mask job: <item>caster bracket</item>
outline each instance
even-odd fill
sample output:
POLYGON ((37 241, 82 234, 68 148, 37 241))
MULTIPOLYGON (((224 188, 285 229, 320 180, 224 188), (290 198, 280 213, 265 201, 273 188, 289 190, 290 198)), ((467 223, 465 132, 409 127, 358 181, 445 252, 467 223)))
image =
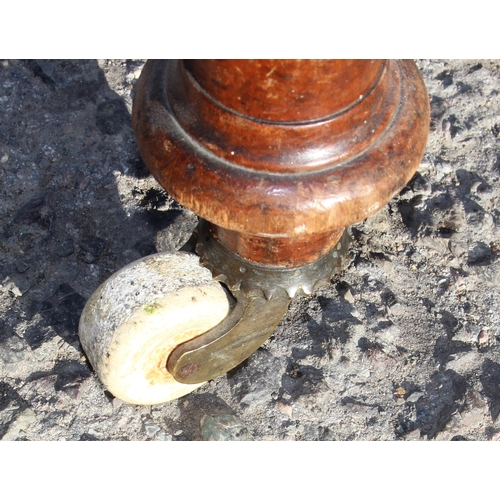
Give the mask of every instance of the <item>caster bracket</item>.
POLYGON ((177 347, 170 355, 167 364, 167 369, 178 382, 189 384, 200 383, 217 377, 225 373, 239 364, 257 350, 272 334, 287 309, 291 299, 282 297, 269 300, 259 296, 247 297, 240 292, 236 295, 237 303, 226 318, 219 325, 202 335, 177 347))
POLYGON ((287 310, 291 300, 296 294, 309 295, 318 287, 328 283, 332 276, 342 269, 348 246, 349 237, 347 230, 332 251, 315 262, 295 268, 283 268, 258 265, 245 260, 223 247, 211 233, 207 222, 202 219, 197 231, 197 251, 201 257, 201 263, 210 269, 215 279, 224 283, 231 291, 237 303, 226 318, 217 326, 205 333, 176 347, 171 353, 167 362, 167 369, 178 382, 186 384, 195 384, 210 380, 227 372, 239 364, 257 350, 271 335, 287 310))

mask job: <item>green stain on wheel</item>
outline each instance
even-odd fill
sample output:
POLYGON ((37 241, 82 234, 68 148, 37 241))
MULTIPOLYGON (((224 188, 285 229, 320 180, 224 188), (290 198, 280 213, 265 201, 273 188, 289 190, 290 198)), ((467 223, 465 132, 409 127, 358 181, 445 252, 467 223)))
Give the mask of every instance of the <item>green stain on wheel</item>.
POLYGON ((146 314, 154 314, 154 312, 160 307, 155 303, 151 304, 149 304, 144 306, 143 309, 144 310, 146 314))

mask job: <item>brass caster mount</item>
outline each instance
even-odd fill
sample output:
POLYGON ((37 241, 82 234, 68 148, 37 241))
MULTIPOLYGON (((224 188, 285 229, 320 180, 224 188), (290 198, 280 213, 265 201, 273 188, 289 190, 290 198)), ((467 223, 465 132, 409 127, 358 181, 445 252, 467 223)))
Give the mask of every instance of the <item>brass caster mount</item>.
POLYGON ((328 254, 314 262, 295 268, 284 268, 265 266, 246 261, 224 247, 211 235, 207 222, 202 220, 199 226, 197 252, 201 257, 200 263, 211 270, 214 279, 225 284, 236 301, 230 313, 221 323, 211 330, 175 348, 170 355, 167 364, 167 369, 178 382, 190 384, 208 381, 227 372, 242 362, 263 344, 271 335, 287 310, 291 299, 297 294, 309 295, 319 286, 328 284, 333 276, 342 270, 342 261, 348 249, 348 239, 347 232, 328 254))
POLYGON ((144 68, 136 90, 133 112, 134 128, 140 153, 155 178, 175 199, 201 217, 196 235, 198 257, 184 252, 156 254, 137 261, 114 274, 90 297, 80 320, 80 338, 84 350, 104 385, 117 397, 135 404, 154 404, 177 398, 237 366, 269 338, 296 294, 310 294, 340 271, 350 239, 345 228, 379 210, 410 180, 424 154, 429 126, 429 104, 423 81, 413 61, 314 60, 189 60, 185 61, 149 61, 144 68))

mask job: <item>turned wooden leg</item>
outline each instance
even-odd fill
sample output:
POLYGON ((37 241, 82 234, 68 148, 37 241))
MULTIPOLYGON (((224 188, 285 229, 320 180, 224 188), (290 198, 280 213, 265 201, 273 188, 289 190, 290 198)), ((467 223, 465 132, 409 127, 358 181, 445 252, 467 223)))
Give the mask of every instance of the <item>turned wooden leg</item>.
MULTIPOLYGON (((231 290, 228 316, 210 330, 169 347, 168 359, 159 361, 164 374, 182 386, 202 383, 236 366, 269 337, 295 293, 311 293, 318 284, 327 281, 340 269, 342 254, 348 249, 345 228, 377 212, 411 179, 423 155, 429 130, 429 103, 424 83, 413 61, 351 60, 177 60, 147 62, 139 81, 133 106, 133 123, 139 149, 151 173, 171 196, 201 217, 197 250, 205 267, 231 290)), ((99 337, 99 325, 93 327, 92 339, 99 337)), ((97 304, 89 315, 102 315, 97 304)))

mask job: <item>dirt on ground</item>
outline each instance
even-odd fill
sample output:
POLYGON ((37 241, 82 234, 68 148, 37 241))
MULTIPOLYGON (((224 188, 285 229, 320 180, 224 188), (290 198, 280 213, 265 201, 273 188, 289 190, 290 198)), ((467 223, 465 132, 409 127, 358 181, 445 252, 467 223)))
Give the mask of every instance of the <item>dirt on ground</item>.
POLYGON ((115 271, 138 258, 163 250, 177 250, 187 241, 196 223, 196 216, 175 202, 150 176, 137 150, 130 117, 134 86, 145 62, 136 60, 21 61, 7 60, 0 64, 0 438, 4 440, 278 440, 500 440, 500 203, 500 60, 417 60, 430 96, 432 120, 427 151, 415 176, 398 196, 374 216, 353 226, 347 267, 331 283, 308 297, 296 297, 272 337, 239 367, 174 402, 150 406, 128 405, 105 390, 87 361, 78 339, 78 321, 85 303, 95 289, 115 271))

